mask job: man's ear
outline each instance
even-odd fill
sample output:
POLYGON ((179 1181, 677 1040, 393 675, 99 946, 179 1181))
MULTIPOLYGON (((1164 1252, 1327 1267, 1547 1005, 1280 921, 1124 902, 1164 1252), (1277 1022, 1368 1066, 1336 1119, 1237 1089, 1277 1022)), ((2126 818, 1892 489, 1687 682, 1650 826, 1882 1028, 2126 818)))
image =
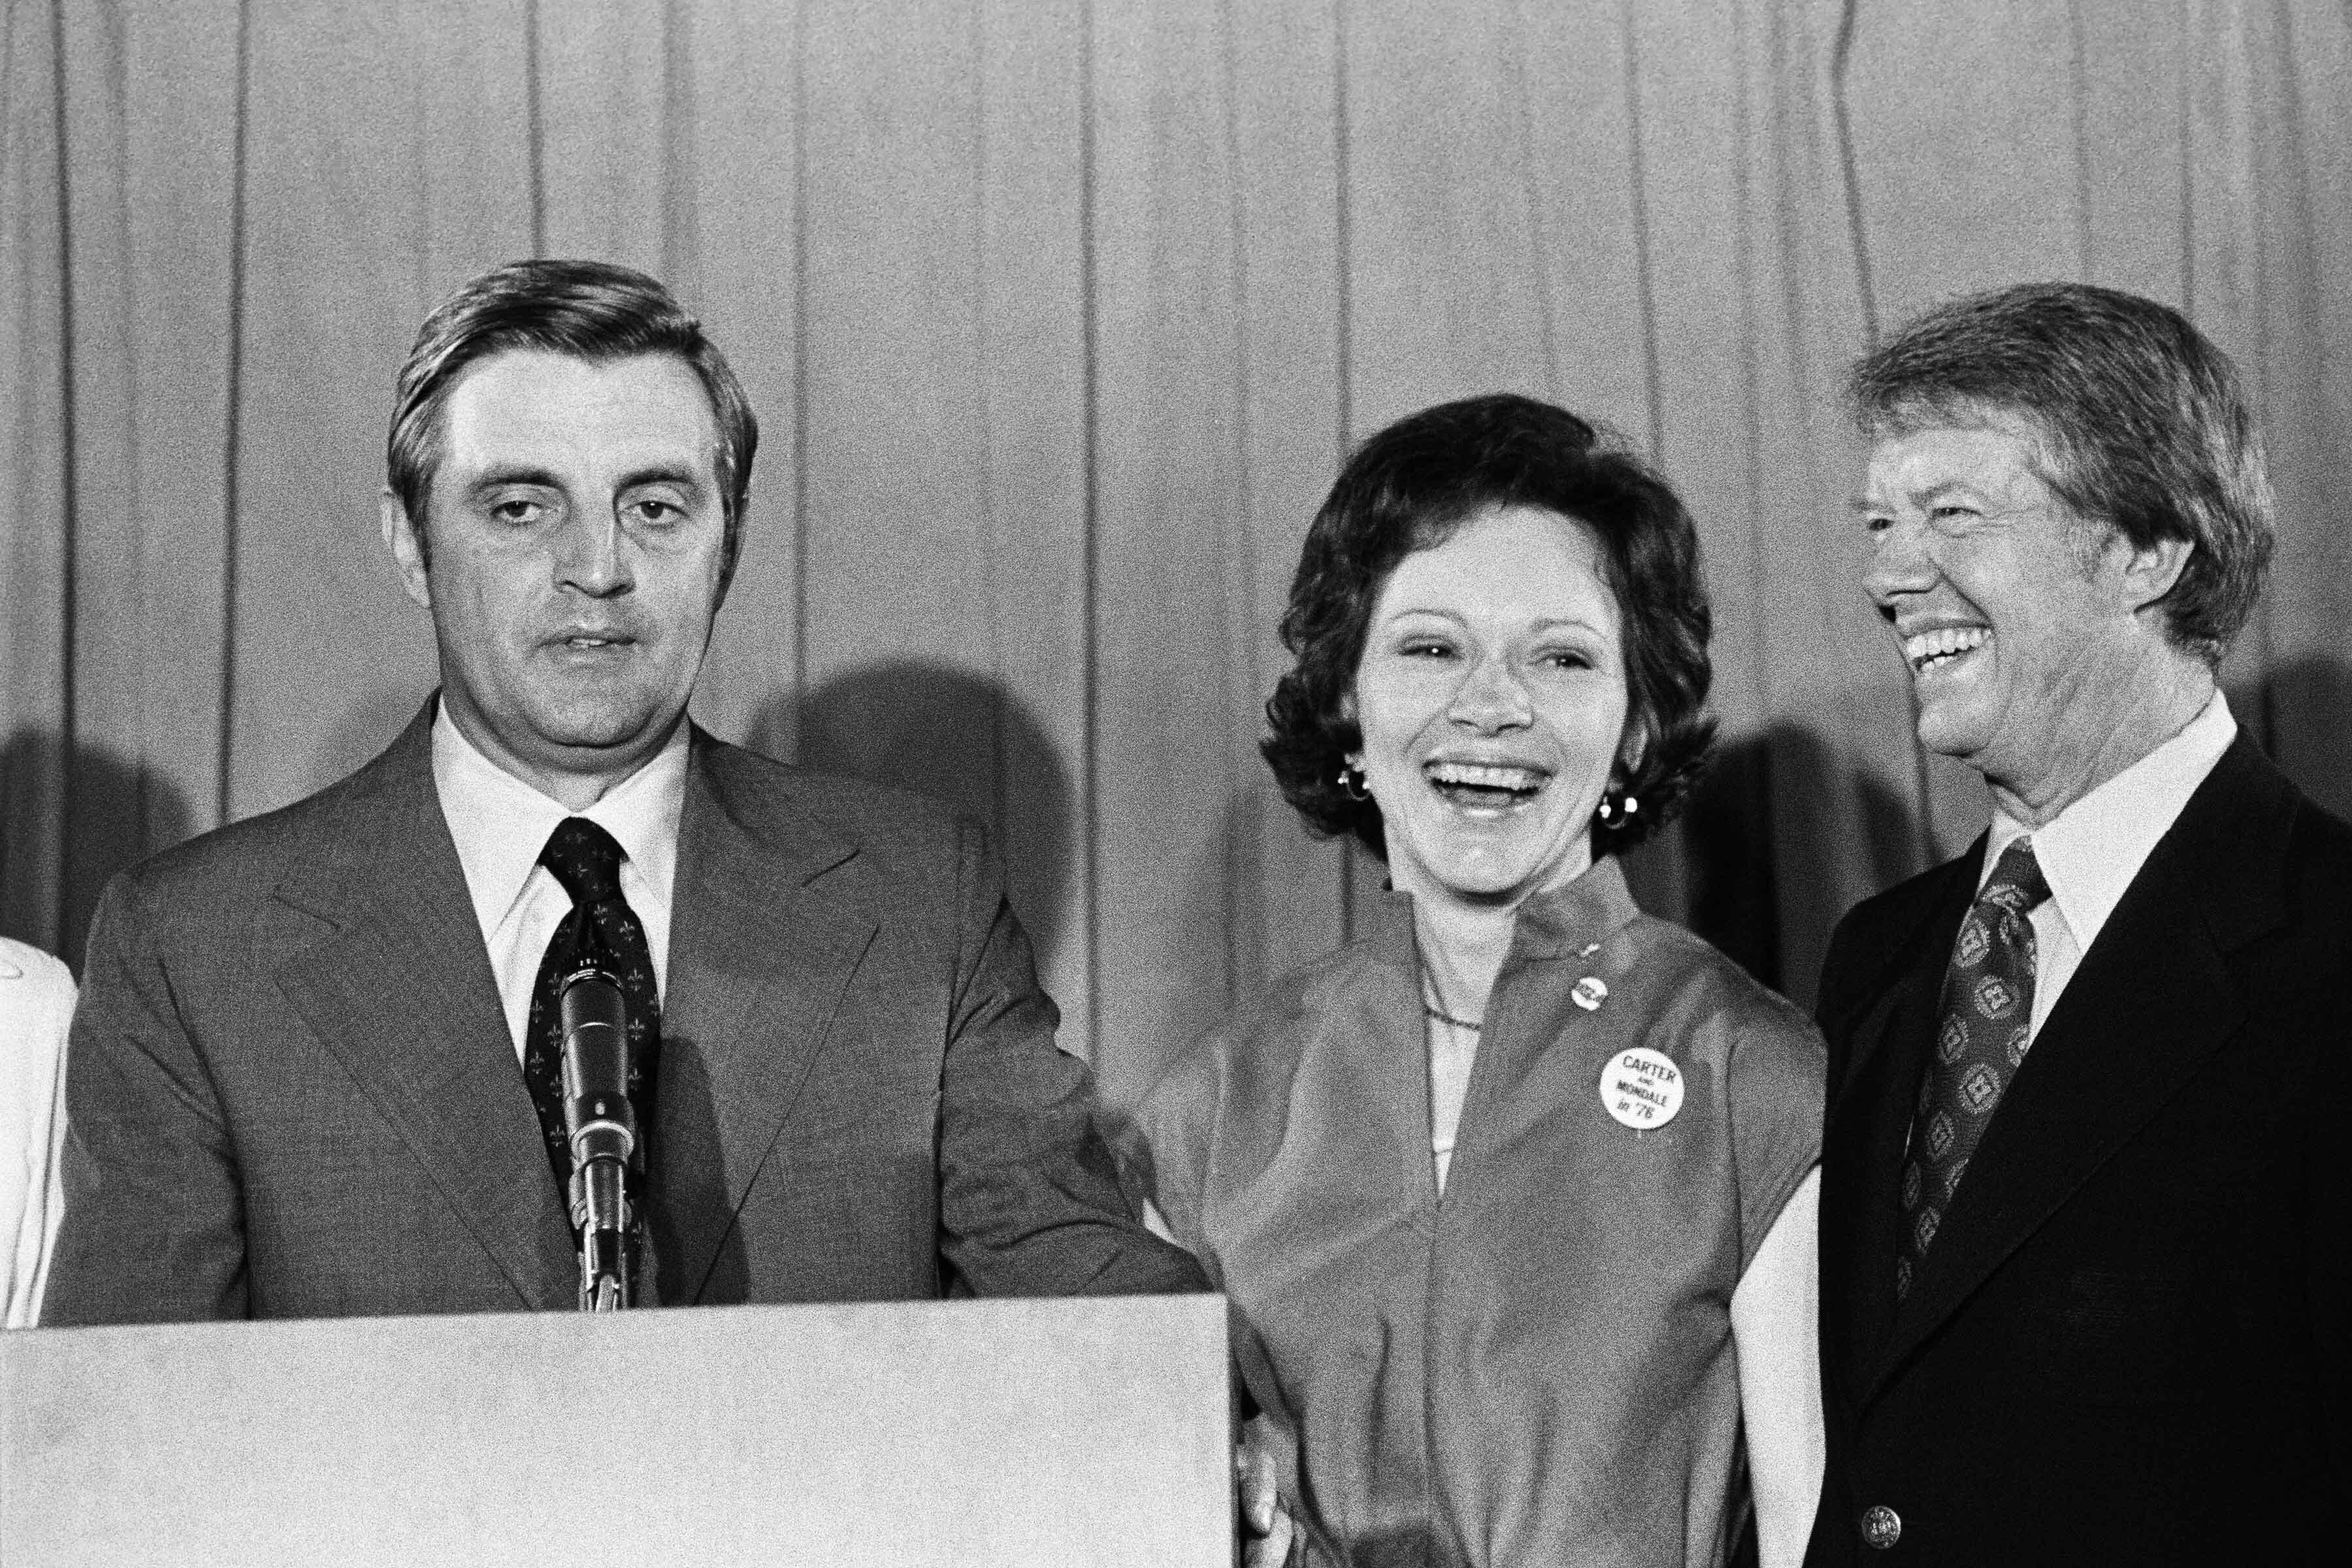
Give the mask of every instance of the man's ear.
POLYGON ((388 486, 382 490, 379 500, 380 524, 383 541, 395 561, 408 595, 422 607, 432 609, 425 551, 415 527, 396 492, 388 486))
POLYGON ((2155 605, 2172 590, 2197 548, 2192 541, 2168 537, 2144 547, 2128 547, 2124 564, 2124 585, 2128 607, 2136 613, 2155 605))
POLYGON ((727 536, 730 542, 722 547, 722 558, 712 610, 714 617, 724 605, 740 560, 750 503, 748 496, 742 507, 737 511, 732 527, 728 530, 727 536))

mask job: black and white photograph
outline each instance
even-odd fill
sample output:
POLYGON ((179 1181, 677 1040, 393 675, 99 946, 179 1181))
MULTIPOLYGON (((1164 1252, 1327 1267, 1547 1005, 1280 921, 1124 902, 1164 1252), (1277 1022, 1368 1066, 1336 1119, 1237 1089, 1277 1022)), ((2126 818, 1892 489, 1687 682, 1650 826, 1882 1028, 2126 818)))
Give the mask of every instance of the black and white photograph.
POLYGON ((823 1563, 857 1568, 1965 1568, 2338 1563, 2352 1554, 2352 10, 2339 0, 0 0, 0 1565, 823 1563))

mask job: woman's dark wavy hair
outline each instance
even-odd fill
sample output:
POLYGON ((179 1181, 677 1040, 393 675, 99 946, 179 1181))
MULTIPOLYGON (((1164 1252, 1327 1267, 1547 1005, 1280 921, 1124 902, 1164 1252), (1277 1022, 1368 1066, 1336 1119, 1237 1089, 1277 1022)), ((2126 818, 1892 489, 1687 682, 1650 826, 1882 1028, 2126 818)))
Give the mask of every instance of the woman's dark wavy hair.
POLYGON ((1602 574, 1621 609, 1629 692, 1626 736, 1612 784, 1638 798, 1639 811, 1616 829, 1593 823, 1595 858, 1636 844, 1669 821, 1708 762, 1716 725, 1704 708, 1710 683, 1710 614, 1694 523, 1674 491, 1638 458, 1566 410, 1523 395, 1495 394, 1430 407, 1386 427, 1356 448, 1310 527, 1279 630, 1295 660, 1265 706, 1269 731, 1260 749, 1288 801, 1320 837, 1350 833, 1385 860, 1382 818, 1374 802, 1351 798, 1337 781, 1346 755, 1361 746, 1360 728, 1345 713, 1380 589, 1406 555, 1441 544, 1465 521, 1493 510, 1525 507, 1557 512, 1591 527, 1601 546, 1602 574))

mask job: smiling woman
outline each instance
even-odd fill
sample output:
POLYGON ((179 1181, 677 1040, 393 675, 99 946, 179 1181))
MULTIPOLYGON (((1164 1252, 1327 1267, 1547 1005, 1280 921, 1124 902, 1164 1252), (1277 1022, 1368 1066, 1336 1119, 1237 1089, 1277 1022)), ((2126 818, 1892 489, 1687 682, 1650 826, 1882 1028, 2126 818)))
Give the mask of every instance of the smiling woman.
POLYGON ((1158 1206, 1236 1303, 1259 1442, 1317 1562, 1718 1563, 1742 1528, 1750 1477, 1763 1561, 1794 1563, 1811 1525, 1822 1468, 1812 1252, 1822 1050, 1810 1024, 1708 946, 1634 908, 1613 853, 1668 820, 1707 755, 1708 617, 1692 521, 1664 482, 1570 414, 1527 398, 1497 395, 1424 410, 1370 439, 1350 459, 1309 531, 1282 630, 1297 661, 1270 700, 1265 755, 1291 802, 1318 831, 1353 834, 1387 861, 1391 883, 1354 943, 1286 977, 1178 1058, 1139 1118, 1158 1206))
POLYGON ((1391 879, 1418 897, 1507 903, 1572 880, 1591 865, 1590 826, 1624 749, 1628 698, 1616 602, 1601 577, 1599 546, 1590 527, 1553 512, 1523 507, 1484 512, 1396 566, 1376 599, 1355 686, 1347 701, 1362 738, 1345 761, 1361 775, 1382 816, 1391 879))

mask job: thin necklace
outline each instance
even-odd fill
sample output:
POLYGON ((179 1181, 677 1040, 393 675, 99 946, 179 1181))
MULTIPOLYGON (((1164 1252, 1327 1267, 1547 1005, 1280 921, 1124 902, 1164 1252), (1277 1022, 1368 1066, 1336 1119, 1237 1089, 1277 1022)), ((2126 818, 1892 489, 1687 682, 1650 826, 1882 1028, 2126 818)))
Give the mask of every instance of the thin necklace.
POLYGON ((1420 977, 1423 993, 1423 1005, 1425 1016, 1454 1027, 1472 1032, 1480 1032, 1483 1020, 1475 1021, 1458 1017, 1445 1011, 1436 999, 1438 993, 1433 978, 1423 966, 1421 971, 1420 977))

